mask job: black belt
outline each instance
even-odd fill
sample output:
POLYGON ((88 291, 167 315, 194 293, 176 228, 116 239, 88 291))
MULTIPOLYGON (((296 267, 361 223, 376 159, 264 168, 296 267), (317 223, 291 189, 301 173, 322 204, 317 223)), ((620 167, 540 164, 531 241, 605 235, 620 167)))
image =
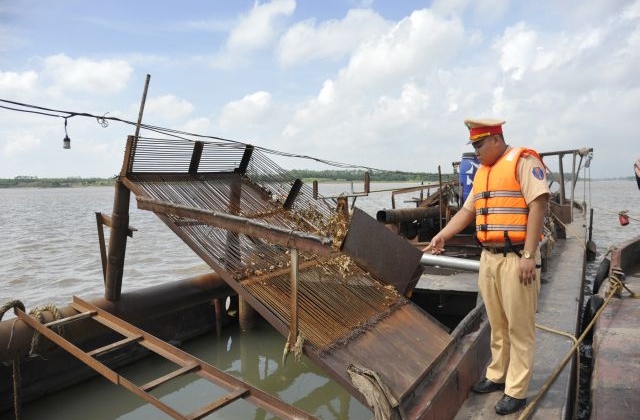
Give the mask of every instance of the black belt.
POLYGON ((482 245, 482 248, 493 254, 504 254, 512 252, 514 252, 519 255, 524 249, 524 244, 520 244, 518 245, 504 246, 494 247, 482 245))

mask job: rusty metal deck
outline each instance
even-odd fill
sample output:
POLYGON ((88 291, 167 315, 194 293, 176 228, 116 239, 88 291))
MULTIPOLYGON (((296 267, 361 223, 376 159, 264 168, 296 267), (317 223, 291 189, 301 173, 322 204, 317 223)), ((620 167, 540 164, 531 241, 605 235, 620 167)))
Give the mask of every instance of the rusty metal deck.
POLYGON ((356 211, 351 221, 353 229, 337 210, 335 201, 314 199, 311 189, 289 175, 252 146, 171 139, 136 139, 129 137, 120 179, 124 185, 137 196, 139 208, 153 211, 179 237, 210 266, 248 303, 286 337, 295 329, 303 340, 305 353, 364 404, 368 401, 352 382, 347 368, 354 366, 374 371, 396 399, 400 399, 412 390, 452 341, 446 329, 425 312, 405 298, 421 274, 419 259, 421 254, 385 228, 363 213, 356 211))
MULTIPOLYGON (((632 419, 640 418, 640 394, 637 389, 640 378, 640 352, 638 348, 640 341, 640 331, 637 326, 640 318, 640 300, 630 297, 628 290, 622 290, 619 296, 613 297, 605 308, 596 323, 593 340, 593 356, 594 364, 591 385, 591 419, 596 420, 632 419)), ((610 275, 623 279, 626 286, 637 295, 640 291, 640 237, 619 245, 613 252, 611 258, 610 275)), ((604 283, 599 294, 604 297, 609 294, 609 284, 604 283)))

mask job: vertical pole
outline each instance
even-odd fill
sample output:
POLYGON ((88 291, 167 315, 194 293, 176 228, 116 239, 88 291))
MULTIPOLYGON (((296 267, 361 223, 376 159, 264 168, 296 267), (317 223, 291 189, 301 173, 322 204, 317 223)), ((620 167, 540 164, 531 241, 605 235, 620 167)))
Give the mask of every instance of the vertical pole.
POLYGON ((442 177, 441 168, 439 164, 438 169, 439 189, 440 193, 439 202, 439 230, 442 230, 443 226, 443 201, 444 197, 443 190, 442 177))
POLYGON ((216 338, 220 338, 221 334, 222 322, 222 304, 219 298, 215 298, 213 301, 214 310, 215 316, 215 320, 216 338))
POLYGON ((103 221, 101 212, 95 212, 96 218, 100 251, 101 261, 102 265, 103 279, 103 283, 106 283, 107 257, 104 235, 103 221))
POLYGON ((298 269, 299 261, 298 250, 294 248, 290 248, 291 260, 291 272, 290 276, 291 286, 291 307, 290 338, 290 345, 292 345, 296 342, 298 335, 298 281, 299 267, 298 269))
POLYGON ((124 265, 129 219, 130 190, 125 186, 120 178, 116 179, 114 202, 112 216, 112 224, 110 232, 105 289, 105 299, 112 301, 117 301, 120 299, 124 265))

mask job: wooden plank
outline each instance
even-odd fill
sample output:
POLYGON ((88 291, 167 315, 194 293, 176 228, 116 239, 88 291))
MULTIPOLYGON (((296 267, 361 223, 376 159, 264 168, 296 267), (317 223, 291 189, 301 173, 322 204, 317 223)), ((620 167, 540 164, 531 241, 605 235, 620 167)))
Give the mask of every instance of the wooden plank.
POLYGON ((191 372, 200 368, 199 364, 194 362, 184 366, 179 369, 173 371, 161 377, 151 381, 139 387, 143 390, 147 392, 169 381, 170 380, 183 375, 191 372))
POLYGON ((96 356, 116 349, 124 346, 130 343, 136 342, 142 339, 142 335, 137 335, 135 336, 127 337, 123 339, 110 344, 93 350, 87 353, 89 356, 96 357, 96 356))
POLYGON ((120 378, 117 373, 88 355, 72 343, 65 339, 19 309, 15 309, 18 318, 56 344, 90 367, 116 385, 120 382, 120 378))
POLYGON ((62 325, 73 322, 77 320, 88 318, 93 316, 97 313, 94 311, 88 311, 84 312, 64 318, 63 318, 46 323, 44 326, 50 328, 56 326, 62 325))
MULTIPOLYGON (((283 419, 299 420, 304 419, 312 420, 316 418, 304 411, 284 402, 269 394, 244 382, 196 357, 185 352, 132 325, 108 312, 89 303, 74 295, 71 306, 80 311, 89 310, 95 310, 99 313, 94 319, 106 326, 126 336, 134 334, 141 334, 144 338, 140 344, 162 356, 168 360, 182 366, 188 363, 198 363, 201 368, 195 373, 213 383, 229 390, 236 390, 244 387, 250 391, 243 396, 247 401, 283 419)), ((128 389, 146 400, 149 395, 141 389, 134 385, 130 388, 122 384, 128 389)))
POLYGON ((188 420, 198 420, 219 409, 246 395, 250 391, 245 388, 241 388, 231 393, 226 395, 219 399, 207 405, 187 416, 188 420))

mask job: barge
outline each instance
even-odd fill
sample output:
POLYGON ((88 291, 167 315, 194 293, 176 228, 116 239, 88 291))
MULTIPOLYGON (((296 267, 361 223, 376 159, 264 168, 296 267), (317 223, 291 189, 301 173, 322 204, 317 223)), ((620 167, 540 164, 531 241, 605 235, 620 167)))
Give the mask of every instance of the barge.
MULTIPOLYGON (((109 245, 102 248, 105 300, 91 303, 76 299, 62 314, 43 313, 38 327, 18 308, 19 321, 4 321, 0 326, 3 337, 13 337, 1 360, 7 365, 28 355, 34 328, 113 382, 122 384, 173 418, 200 418, 239 399, 247 400, 282 418, 314 418, 293 406, 272 398, 249 384, 238 383, 196 359, 153 383, 130 386, 116 371, 136 346, 144 353, 159 349, 178 363, 183 355, 171 345, 156 343, 142 331, 149 329, 162 340, 176 343, 196 333, 157 329, 169 320, 191 315, 164 314, 164 319, 147 319, 121 290, 127 235, 131 233, 128 214, 130 194, 134 194, 140 209, 152 211, 216 272, 206 278, 206 292, 192 287, 201 280, 186 280, 190 287, 172 286, 181 292, 160 292, 171 300, 183 295, 185 312, 199 311, 210 320, 177 323, 181 325, 224 325, 230 310, 220 301, 238 295, 237 312, 243 317, 255 310, 286 338, 285 353, 304 354, 364 405, 371 407, 373 418, 438 419, 492 418, 494 400, 469 395, 470 386, 481 376, 489 358, 489 328, 472 271, 480 251, 464 233, 451 242, 453 252, 434 262, 419 251, 437 226, 442 226, 456 209, 456 185, 437 184, 437 193, 417 205, 424 214, 402 215, 400 222, 375 220, 355 207, 350 211, 343 197, 325 201, 301 181, 292 178, 253 146, 179 139, 146 139, 132 135, 128 140, 122 170, 118 178, 112 216, 98 216, 99 233, 104 225, 111 228, 109 245), (224 397, 191 414, 178 413, 148 392, 174 377, 200 370, 229 393, 224 397), (97 340, 87 323, 97 320, 109 330, 97 340), (50 328, 68 323, 75 333, 64 337, 50 328), (107 343, 114 331, 126 337, 107 343), (87 356, 100 355, 99 362, 87 356)), ((553 180, 558 184, 550 205, 546 241, 542 250, 544 273, 539 321, 542 327, 564 330, 571 337, 577 332, 585 262, 585 208, 572 198, 585 150, 570 150, 543 154, 546 160, 559 156, 559 169, 553 180), (567 180, 562 166, 565 155, 573 158, 573 172, 567 180)), ((574 369, 570 337, 548 337, 540 332, 530 400, 535 401, 526 410, 537 418, 566 419, 573 409, 574 369), (558 355, 569 352, 566 361, 558 355)), ((48 387, 42 368, 23 362, 19 393, 25 401, 40 396, 48 387), (40 390, 30 394, 29 385, 40 390)), ((86 375, 71 373, 71 361, 56 363, 49 356, 49 380, 64 386, 54 371, 68 371, 67 381, 84 379, 86 375)), ((2 409, 11 408, 12 370, 2 367, 2 409)), ((143 301, 151 300, 154 292, 142 291, 143 301)))

